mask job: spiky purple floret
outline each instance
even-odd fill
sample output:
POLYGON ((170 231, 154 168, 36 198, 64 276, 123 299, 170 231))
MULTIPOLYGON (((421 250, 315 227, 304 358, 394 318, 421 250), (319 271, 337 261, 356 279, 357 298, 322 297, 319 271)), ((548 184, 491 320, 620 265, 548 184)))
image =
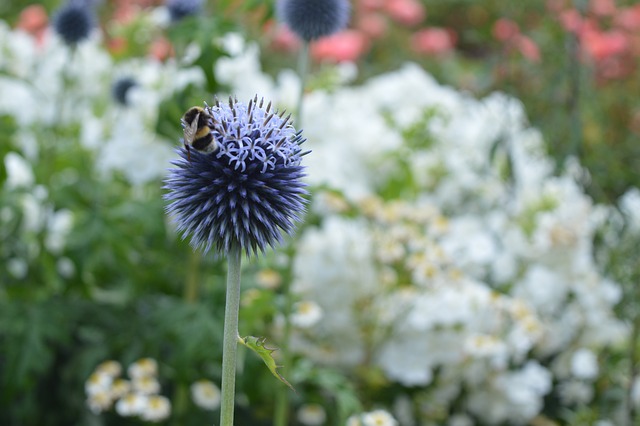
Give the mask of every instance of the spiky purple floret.
POLYGON ((164 186, 168 191, 164 198, 170 202, 167 208, 168 213, 175 217, 179 231, 185 236, 190 235, 192 246, 225 254, 233 247, 241 247, 248 255, 262 252, 268 247, 280 242, 283 232, 291 235, 305 210, 307 192, 302 179, 305 175, 301 160, 304 154, 299 147, 304 141, 300 132, 296 132, 289 119, 277 114, 269 105, 263 108, 263 103, 256 98, 245 105, 234 100, 226 104, 219 104, 204 109, 213 117, 211 130, 218 147, 212 154, 205 154, 192 149, 189 155, 184 148, 177 149, 181 158, 172 163, 177 167, 170 170, 164 186))
POLYGON ((345 28, 348 23, 350 15, 350 6, 348 0, 278 0, 276 5, 278 18, 285 24, 295 33, 304 40, 309 41, 333 34, 345 28))

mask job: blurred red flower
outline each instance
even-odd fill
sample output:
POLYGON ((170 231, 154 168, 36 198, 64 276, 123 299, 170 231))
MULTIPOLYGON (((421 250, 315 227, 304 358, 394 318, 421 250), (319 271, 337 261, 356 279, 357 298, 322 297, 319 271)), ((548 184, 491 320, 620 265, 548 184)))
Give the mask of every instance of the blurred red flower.
POLYGON ((368 13, 364 14, 357 19, 356 26, 359 30, 365 34, 370 38, 374 39, 379 38, 385 34, 388 28, 387 21, 381 14, 373 12, 375 13, 368 13))
POLYGON ((164 61, 170 57, 172 57, 174 54, 173 48, 169 40, 163 37, 159 37, 153 40, 149 48, 149 53, 151 57, 159 61, 164 61))
POLYGON ((320 61, 343 62, 350 62, 355 61, 369 48, 369 41, 364 34, 354 30, 346 30, 331 36, 322 38, 313 43, 311 47, 311 56, 316 60, 320 61))
POLYGON ((532 39, 527 36, 523 35, 519 35, 515 40, 515 44, 517 48, 524 57, 529 60, 533 62, 538 62, 541 60, 541 56, 540 51, 538 46, 532 39))
POLYGON ((414 26, 421 23, 426 18, 426 9, 418 0, 386 0, 384 7, 389 16, 395 21, 406 26, 414 26))
POLYGON ((591 0, 589 7, 590 11, 596 15, 601 16, 611 16, 615 14, 617 10, 615 0, 591 0))
POLYGON ((590 57, 597 61, 624 53, 629 48, 629 42, 627 36, 622 31, 616 30, 612 30, 604 32, 591 30, 582 33, 581 41, 584 49, 590 57))
POLYGON ((618 13, 614 19, 615 24, 620 27, 630 31, 634 31, 640 29, 640 3, 635 5, 627 8, 620 9, 618 13))
POLYGON ((454 48, 457 37, 453 31, 442 28, 431 27, 417 31, 412 37, 411 41, 411 45, 414 50, 419 53, 436 55, 445 53, 450 51, 454 48))
POLYGON ((34 4, 26 7, 20 13, 16 27, 32 35, 40 42, 41 42, 48 24, 48 16, 44 7, 38 4, 34 4))
POLYGON ((492 31, 493 36, 498 40, 502 42, 508 41, 513 38, 520 33, 518 24, 511 20, 506 18, 501 18, 496 21, 493 26, 492 31))
POLYGON ((277 51, 292 52, 298 50, 301 44, 300 40, 296 34, 294 33, 285 25, 278 24, 272 21, 266 25, 266 32, 270 34, 271 38, 271 47, 277 51))

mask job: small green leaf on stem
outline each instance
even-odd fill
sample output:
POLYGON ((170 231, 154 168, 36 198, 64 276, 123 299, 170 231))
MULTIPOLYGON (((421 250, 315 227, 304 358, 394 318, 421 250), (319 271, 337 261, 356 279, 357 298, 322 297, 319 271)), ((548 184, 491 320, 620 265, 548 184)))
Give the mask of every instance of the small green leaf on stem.
POLYGON ((278 348, 269 348, 265 346, 266 338, 261 338, 252 336, 242 337, 238 336, 238 342, 255 352, 264 362, 273 375, 279 380, 295 392, 295 390, 292 386, 277 370, 281 366, 277 365, 272 355, 272 353, 278 348))

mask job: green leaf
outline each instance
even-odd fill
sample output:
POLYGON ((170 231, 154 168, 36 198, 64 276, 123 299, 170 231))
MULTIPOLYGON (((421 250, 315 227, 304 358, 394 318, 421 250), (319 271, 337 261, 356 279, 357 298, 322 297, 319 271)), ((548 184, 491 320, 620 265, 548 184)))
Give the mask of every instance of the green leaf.
POLYGON ((272 353, 278 348, 269 348, 265 346, 266 338, 261 338, 252 336, 248 336, 243 338, 238 336, 238 342, 250 349, 260 356, 268 368, 275 377, 295 392, 295 390, 292 386, 276 369, 282 366, 277 365, 272 355, 272 353))

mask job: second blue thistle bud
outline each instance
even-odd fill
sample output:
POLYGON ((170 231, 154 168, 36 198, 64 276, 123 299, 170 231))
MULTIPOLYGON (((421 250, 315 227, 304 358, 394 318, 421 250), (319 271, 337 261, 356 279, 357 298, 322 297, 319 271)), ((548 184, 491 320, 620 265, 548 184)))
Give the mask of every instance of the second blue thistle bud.
POLYGON ((63 40, 69 45, 75 45, 79 42, 88 38, 95 25, 95 20, 94 13, 90 4, 79 0, 73 0, 68 2, 54 13, 52 19, 52 25, 54 29, 63 40))
POLYGON ((345 28, 348 23, 350 16, 350 3, 346 0, 278 0, 276 7, 276 12, 280 20, 285 23, 288 27, 302 39, 307 42, 333 34, 345 28))

